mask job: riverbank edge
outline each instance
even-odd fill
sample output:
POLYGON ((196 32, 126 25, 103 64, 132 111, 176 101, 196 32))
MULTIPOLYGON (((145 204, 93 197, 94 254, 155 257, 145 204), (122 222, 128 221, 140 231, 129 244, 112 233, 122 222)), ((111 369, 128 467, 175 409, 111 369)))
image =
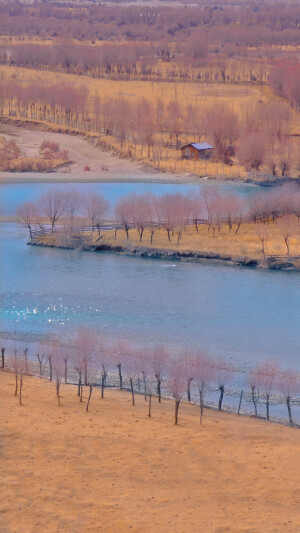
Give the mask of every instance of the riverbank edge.
MULTIPOLYGON (((132 159, 132 162, 141 163, 141 170, 150 171, 153 175, 152 182, 165 183, 160 179, 155 179, 155 172, 166 174, 166 183, 182 184, 199 182, 203 180, 210 180, 224 182, 224 183, 229 181, 240 184, 246 184, 259 185, 265 187, 272 187, 278 185, 282 185, 289 182, 300 184, 300 176, 297 178, 274 176, 268 176, 240 178, 225 175, 216 177, 214 176, 200 176, 192 173, 186 174, 174 174, 162 170, 158 171, 150 164, 144 164, 137 159, 132 159)), ((80 137, 85 140, 97 146, 101 151, 111 151, 102 138, 100 142, 97 134, 93 134, 72 128, 64 128, 54 124, 27 119, 8 117, 0 114, 0 124, 12 125, 17 128, 20 127, 24 129, 57 133, 64 135, 80 137)), ((14 177, 15 171, 0 171, 4 174, 7 174, 7 178, 1 178, 1 183, 34 183, 45 182, 43 180, 32 178, 29 181, 26 177, 27 171, 22 172, 25 178, 18 178, 14 177)), ((71 182, 70 177, 63 176, 56 169, 41 171, 43 175, 47 174, 47 182, 53 182, 60 183, 71 182), (51 178, 51 174, 56 176, 51 178)), ((114 182, 120 182, 120 179, 115 180, 111 179, 107 180, 102 177, 94 176, 87 179, 79 178, 72 174, 72 182, 81 182, 100 183, 109 181, 114 182)), ((115 158, 122 159, 122 157, 116 150, 112 150, 112 154, 115 158)), ((128 182, 138 182, 142 180, 132 179, 128 182)))
MULTIPOLYGON (((256 415, 242 409, 238 413, 236 408, 223 404, 221 411, 215 403, 205 401, 203 406, 205 410, 232 416, 239 416, 248 419, 258 420, 270 424, 274 424, 295 429, 300 429, 300 424, 296 422, 290 423, 283 418, 278 418, 271 415, 269 419, 265 416, 261 414, 256 415)), ((26 373, 22 374, 29 378, 36 379, 52 383, 48 376, 40 375, 37 373, 26 373)), ((182 399, 180 403, 184 405, 188 405, 199 409, 200 406, 195 399, 191 399, 190 403, 187 399, 182 399)), ((112 385, 105 384, 104 389, 119 391, 120 387, 116 384, 112 385)), ((63 383, 64 386, 69 387, 78 388, 78 382, 74 382, 68 381, 63 383)), ((0 372, 15 375, 14 370, 10 367, 2 369, 1 367, 0 372)), ((162 394, 162 400, 169 402, 173 402, 173 397, 167 394, 162 394)), ((124 385, 121 390, 127 394, 131 395, 131 387, 124 385)), ((134 394, 143 398, 145 394, 143 391, 139 391, 135 389, 134 394)), ((101 389, 101 382, 93 383, 93 387, 101 389)), ((117 378, 118 376, 117 372, 111 372, 108 374, 113 375, 117 378)), ((151 391, 151 396, 158 399, 158 395, 152 392, 151 391)), ((236 399, 240 396, 241 391, 230 391, 233 392, 237 392, 236 399)), ((295 403, 291 404, 294 406, 299 404, 295 403)), ((275 404, 270 403, 271 406, 275 404)))
MULTIPOLYGON (((114 246, 107 244, 103 244, 95 245, 81 245, 79 250, 91 252, 109 252, 132 257, 137 257, 162 260, 179 261, 206 262, 234 266, 253 268, 260 268, 272 270, 289 271, 300 271, 300 258, 266 257, 261 260, 244 257, 239 257, 223 256, 219 254, 214 254, 202 252, 188 251, 179 251, 171 249, 161 249, 145 247, 126 247, 119 245, 114 246)), ((66 250, 78 250, 78 246, 69 244, 65 245, 60 244, 43 242, 42 237, 30 239, 27 243, 28 245, 66 250)))

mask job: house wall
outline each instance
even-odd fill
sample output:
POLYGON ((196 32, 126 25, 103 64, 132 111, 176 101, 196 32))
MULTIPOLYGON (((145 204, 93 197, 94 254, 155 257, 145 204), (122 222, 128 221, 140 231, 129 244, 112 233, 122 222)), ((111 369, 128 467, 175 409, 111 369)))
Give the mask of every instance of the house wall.
POLYGON ((202 150, 198 150, 192 146, 187 146, 181 149, 181 157, 184 158, 197 160, 202 159, 208 159, 211 157, 212 153, 212 149, 202 150))

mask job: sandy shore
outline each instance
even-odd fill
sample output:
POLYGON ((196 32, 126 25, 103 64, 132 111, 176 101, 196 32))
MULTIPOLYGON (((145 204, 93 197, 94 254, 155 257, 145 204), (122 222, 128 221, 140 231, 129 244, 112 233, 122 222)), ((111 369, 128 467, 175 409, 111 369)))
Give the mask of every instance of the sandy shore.
MULTIPOLYGON (((14 375, 0 372, 1 462, 0 507, 0 529, 2 533, 92 533, 96 532, 119 533, 130 531, 137 533, 206 533, 245 532, 254 533, 297 532, 300 528, 299 498, 300 490, 300 461, 299 430, 228 414, 205 410, 203 427, 199 426, 199 412, 196 406, 183 405, 179 411, 179 426, 175 427, 173 421, 173 401, 164 400, 160 406, 154 399, 151 420, 147 415, 148 405, 140 395, 134 408, 129 393, 111 390, 105 391, 105 398, 101 401, 99 388, 94 390, 89 413, 85 412, 85 403, 80 404, 74 387, 61 385, 61 407, 57 407, 54 383, 25 376, 23 390, 23 406, 19 405, 14 393, 14 375)), ((84 402, 88 398, 84 390, 84 402)))
POLYGON ((13 139, 29 157, 34 157, 38 152, 39 147, 43 139, 58 143, 61 149, 69 150, 69 157, 72 162, 69 166, 60 168, 56 171, 43 173, 25 172, 16 172, 12 173, 0 172, 0 183, 69 182, 144 182, 181 183, 196 183, 200 179, 190 175, 173 174, 157 172, 150 167, 146 167, 140 163, 126 159, 119 158, 111 152, 105 151, 82 137, 46 131, 24 129, 12 125, 0 124, 0 135, 9 140, 13 139), (91 171, 83 171, 85 165, 90 165, 91 171))

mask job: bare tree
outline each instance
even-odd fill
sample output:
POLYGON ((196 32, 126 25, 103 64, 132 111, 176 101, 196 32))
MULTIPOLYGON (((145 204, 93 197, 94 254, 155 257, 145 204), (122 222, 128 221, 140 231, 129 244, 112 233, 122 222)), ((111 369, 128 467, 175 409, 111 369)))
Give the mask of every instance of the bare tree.
POLYGON ((138 359, 139 371, 142 375, 142 378, 144 386, 144 396, 145 402, 147 399, 148 389, 147 384, 147 380, 150 370, 150 363, 151 351, 147 348, 143 347, 139 347, 138 350, 138 359))
POLYGON ((135 405, 134 382, 134 380, 138 374, 139 370, 139 364, 138 355, 135 349, 131 348, 132 349, 127 350, 127 352, 124 356, 123 364, 125 368, 125 371, 129 379, 132 398, 132 405, 135 405))
POLYGON ((278 383, 277 385, 279 389, 282 393, 284 395, 287 407, 289 423, 293 426, 293 422, 290 402, 292 396, 298 393, 300 389, 300 383, 299 376, 293 371, 289 370, 281 374, 279 374, 277 379, 278 383))
POLYGON ((253 368, 248 372, 247 377, 247 381, 251 391, 251 397, 254 409, 255 416, 257 416, 257 405, 259 398, 259 388, 260 380, 259 371, 257 368, 253 368))
POLYGON ((239 131, 239 124, 237 115, 227 107, 220 103, 212 106, 206 109, 203 122, 205 131, 212 140, 218 157, 226 163, 230 162, 230 157, 234 152, 234 144, 238 137, 239 131))
POLYGON ((163 376, 165 371, 166 365, 169 359, 169 355, 163 346, 156 345, 158 346, 154 347, 150 355, 150 362, 152 369, 154 375, 157 381, 157 391, 159 402, 161 404, 161 387, 163 376))
POLYGON ((99 238, 100 236, 100 230, 109 211, 109 204, 105 198, 101 195, 96 193, 91 193, 85 196, 85 209, 92 226, 92 230, 93 232, 96 226, 98 228, 99 238))
POLYGON ((278 369, 276 365, 271 361, 267 361, 257 367, 257 380, 258 386, 263 392, 265 396, 266 402, 266 417, 269 421, 269 414, 270 396, 274 388, 278 374, 278 369))
POLYGON ((86 412, 88 412, 91 399, 93 388, 93 384, 90 384, 89 387, 89 394, 87 403, 86 408, 86 412))
POLYGON ((45 352, 46 347, 43 345, 39 345, 38 349, 38 353, 36 355, 39 365, 39 372, 40 376, 42 376, 44 372, 45 366, 47 362, 47 360, 45 352), (43 363, 44 359, 45 361, 44 366, 43 363))
POLYGON ((286 212, 279 220, 279 227, 286 246, 287 252, 288 257, 290 253, 290 248, 289 244, 291 235, 292 225, 292 218, 290 214, 286 212))
POLYGON ((175 425, 179 424, 178 423, 178 414, 179 408, 184 392, 186 389, 186 373, 184 368, 181 362, 176 362, 171 365, 170 377, 170 381, 173 398, 175 399, 175 425))
POLYGON ((218 409, 220 410, 222 409, 223 395, 224 397, 225 386, 230 382, 232 375, 232 369, 231 367, 225 358, 219 358, 215 365, 216 380, 217 380, 219 391, 220 389, 220 395, 218 405, 218 409))
POLYGON ((79 212, 82 207, 82 195, 77 192, 78 191, 73 190, 69 191, 65 194, 65 213, 67 217, 70 224, 70 229, 71 233, 73 232, 74 224, 75 217, 77 216, 79 212))
POLYGON ((65 194, 55 189, 48 192, 41 196, 39 202, 41 209, 41 214, 47 216, 50 221, 51 225, 51 230, 52 234, 53 234, 56 223, 65 211, 66 203, 66 199, 65 194))
POLYGON ((81 326, 77 330, 75 339, 75 343, 81 360, 80 366, 82 369, 84 381, 84 385, 88 385, 88 374, 89 366, 91 363, 95 354, 96 344, 97 346, 97 339, 94 333, 90 330, 85 327, 81 326))
POLYGON ((264 257, 265 257, 265 249, 267 244, 268 238, 268 232, 269 228, 268 223, 259 223, 255 225, 255 232, 259 238, 261 243, 261 251, 264 257))
POLYGON ((209 383, 213 376, 213 370, 211 362, 207 356, 199 350, 195 353, 195 366, 196 364, 195 373, 195 380, 196 380, 199 392, 200 404, 200 424, 202 425, 203 414, 204 408, 204 399, 205 393, 208 387, 209 383))
POLYGON ((194 379, 195 379, 197 367, 197 357, 193 351, 185 351, 185 352, 182 359, 182 367, 185 373, 186 379, 186 384, 187 398, 190 403, 191 400, 191 384, 194 379))
POLYGON ((1 348, 1 353, 2 369, 6 368, 5 367, 5 348, 3 345, 1 348))
POLYGON ((55 380, 56 394, 59 407, 61 405, 60 398, 60 387, 62 378, 65 372, 65 364, 64 353, 62 347, 57 343, 52 346, 52 364, 53 372, 55 380))
POLYGON ((132 198, 127 196, 128 197, 121 198, 117 203, 115 207, 115 216, 118 223, 123 226, 126 234, 127 240, 129 239, 129 230, 131 226, 132 228, 133 222, 133 207, 132 198))
POLYGON ((17 209, 16 214, 19 219, 24 226, 28 229, 30 238, 31 240, 33 236, 33 227, 39 222, 39 218, 37 212, 38 206, 33 202, 25 202, 21 204, 17 209))
POLYGON ((239 161, 248 171, 253 170, 257 172, 260 168, 263 163, 265 156, 266 148, 265 143, 265 139, 264 135, 260 132, 251 131, 253 132, 247 132, 240 137, 237 152, 237 156, 239 161))

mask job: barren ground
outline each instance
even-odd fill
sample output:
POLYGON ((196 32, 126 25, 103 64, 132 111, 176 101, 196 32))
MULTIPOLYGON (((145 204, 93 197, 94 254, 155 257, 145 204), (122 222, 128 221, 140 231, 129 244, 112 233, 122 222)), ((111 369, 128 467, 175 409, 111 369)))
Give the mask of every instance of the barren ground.
POLYGON ((180 420, 179 426, 173 426, 173 402, 164 400, 161 406, 153 399, 153 418, 147 418, 147 405, 142 397, 137 397, 137 405, 132 407, 129 393, 111 390, 106 391, 104 400, 100 400, 100 389, 94 389, 89 413, 85 413, 85 404, 79 404, 75 387, 62 385, 62 407, 56 405, 55 384, 25 376, 23 392, 24 405, 20 406, 14 393, 14 375, 0 372, 0 434, 1 472, 0 495, 0 533, 74 533, 91 532, 120 533, 128 531, 139 533, 257 532, 264 533, 300 531, 300 453, 299 430, 252 419, 206 410, 203 427, 199 426, 199 412, 196 406, 183 405, 179 410, 180 420))
POLYGON ((178 175, 157 172, 137 162, 126 159, 122 159, 96 146, 82 137, 52 132, 24 129, 0 123, 0 134, 8 140, 14 139, 18 146, 30 157, 34 157, 37 153, 40 145, 43 140, 59 143, 61 149, 69 150, 69 159, 74 162, 67 167, 63 167, 54 172, 48 173, 16 173, 0 172, 0 183, 8 183, 41 181, 50 182, 111 182, 116 181, 175 182, 192 182, 196 179, 187 175, 178 175), (84 171, 85 164, 91 167, 91 171, 84 171), (107 167, 108 171, 101 168, 107 167))

